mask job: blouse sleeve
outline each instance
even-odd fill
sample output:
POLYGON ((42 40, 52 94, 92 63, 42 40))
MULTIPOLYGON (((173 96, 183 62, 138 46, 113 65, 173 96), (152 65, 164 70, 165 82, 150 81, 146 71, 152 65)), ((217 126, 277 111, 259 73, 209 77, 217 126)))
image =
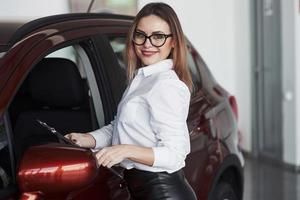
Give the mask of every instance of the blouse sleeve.
POLYGON ((104 126, 101 128, 91 132, 90 133, 94 138, 96 142, 96 145, 94 149, 97 149, 102 148, 108 146, 110 146, 112 143, 112 135, 115 122, 115 119, 108 124, 109 125, 104 126))
POLYGON ((155 134, 158 141, 157 146, 153 147, 154 157, 154 162, 153 166, 159 168, 170 170, 177 170, 185 165, 185 159, 190 150, 190 143, 188 130, 186 122, 189 108, 190 96, 190 92, 186 85, 179 80, 164 80, 157 84, 152 90, 149 96, 149 104, 151 117, 150 118, 150 125, 155 134))

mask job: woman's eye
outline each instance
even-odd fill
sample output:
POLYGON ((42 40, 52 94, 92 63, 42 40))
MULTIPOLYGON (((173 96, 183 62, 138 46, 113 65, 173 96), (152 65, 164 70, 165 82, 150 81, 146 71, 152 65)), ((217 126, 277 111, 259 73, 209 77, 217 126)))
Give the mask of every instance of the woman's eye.
POLYGON ((135 37, 138 38, 144 38, 145 36, 143 34, 139 33, 135 33, 135 37))
POLYGON ((164 39, 164 35, 162 34, 155 34, 151 37, 153 37, 153 39, 157 40, 164 39))

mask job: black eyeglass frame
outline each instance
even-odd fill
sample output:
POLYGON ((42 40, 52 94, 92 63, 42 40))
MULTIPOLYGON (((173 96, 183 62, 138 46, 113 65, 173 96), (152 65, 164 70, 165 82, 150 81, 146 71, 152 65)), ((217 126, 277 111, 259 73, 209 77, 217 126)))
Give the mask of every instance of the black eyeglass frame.
POLYGON ((139 46, 144 45, 147 39, 149 39, 150 42, 152 46, 157 47, 162 47, 166 42, 166 41, 168 38, 173 36, 173 34, 168 34, 158 33, 152 34, 148 36, 145 34, 141 32, 136 31, 134 34, 136 34, 137 33, 142 35, 145 36, 144 42, 140 44, 135 42, 134 39, 134 35, 132 39, 132 40, 134 44, 139 46), (164 37, 164 42, 160 45, 154 45, 152 42, 151 37, 155 35, 163 35, 164 37))

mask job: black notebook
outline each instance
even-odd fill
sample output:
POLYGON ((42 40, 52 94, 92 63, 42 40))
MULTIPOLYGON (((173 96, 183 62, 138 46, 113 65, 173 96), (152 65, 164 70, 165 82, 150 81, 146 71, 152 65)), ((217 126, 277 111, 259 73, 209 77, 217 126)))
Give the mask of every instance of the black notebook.
POLYGON ((41 126, 45 128, 51 133, 55 135, 59 140, 64 142, 64 143, 73 145, 79 147, 79 145, 78 145, 71 140, 70 140, 62 135, 62 134, 56 131, 55 128, 54 128, 50 126, 45 122, 42 121, 38 119, 35 120, 41 125, 41 126))

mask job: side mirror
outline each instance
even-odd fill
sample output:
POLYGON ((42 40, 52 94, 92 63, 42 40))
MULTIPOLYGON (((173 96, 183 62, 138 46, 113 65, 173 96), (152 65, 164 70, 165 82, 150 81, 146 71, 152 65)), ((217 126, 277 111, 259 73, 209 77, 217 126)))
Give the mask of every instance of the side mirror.
POLYGON ((96 160, 91 151, 86 149, 68 146, 61 144, 46 144, 48 145, 33 146, 28 149, 23 156, 20 165, 17 179, 20 190, 23 193, 29 193, 38 191, 45 195, 50 194, 67 193, 81 189, 91 183, 96 177, 98 172, 96 160))

